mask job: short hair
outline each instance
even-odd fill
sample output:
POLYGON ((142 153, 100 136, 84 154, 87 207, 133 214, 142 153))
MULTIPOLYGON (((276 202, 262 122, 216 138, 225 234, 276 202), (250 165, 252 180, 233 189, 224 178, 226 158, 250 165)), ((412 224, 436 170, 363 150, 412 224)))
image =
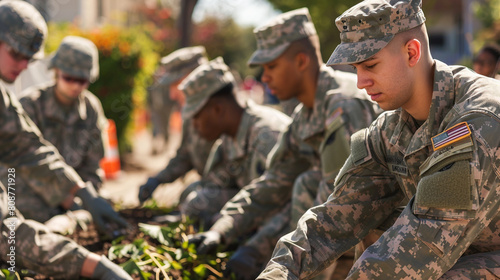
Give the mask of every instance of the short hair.
POLYGON ((305 53, 316 60, 321 59, 320 46, 319 39, 318 35, 311 35, 311 36, 297 40, 291 43, 286 52, 286 56, 292 57, 299 53, 305 53))
POLYGON ((479 54, 481 52, 487 52, 491 54, 495 59, 495 63, 497 63, 499 61, 500 57, 500 48, 498 45, 490 44, 485 46, 480 50, 479 54))

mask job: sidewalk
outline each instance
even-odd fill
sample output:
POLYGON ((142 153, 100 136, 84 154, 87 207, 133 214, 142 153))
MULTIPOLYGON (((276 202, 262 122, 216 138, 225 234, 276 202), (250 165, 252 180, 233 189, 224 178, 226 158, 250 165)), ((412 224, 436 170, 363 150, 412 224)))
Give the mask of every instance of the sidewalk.
MULTIPOLYGON (((139 206, 138 193, 140 185, 146 182, 149 176, 153 176, 166 167, 167 163, 175 154, 181 140, 181 132, 171 130, 167 147, 164 152, 154 155, 151 154, 152 146, 152 135, 148 129, 143 129, 135 133, 133 141, 133 152, 129 155, 125 155, 125 163, 117 177, 113 179, 106 179, 99 193, 104 197, 110 199, 116 204, 124 208, 134 208, 139 206)), ((192 170, 184 178, 181 178, 172 183, 159 186, 152 196, 160 207, 170 207, 174 205, 183 189, 184 182, 190 183, 200 177, 196 172, 192 170)))

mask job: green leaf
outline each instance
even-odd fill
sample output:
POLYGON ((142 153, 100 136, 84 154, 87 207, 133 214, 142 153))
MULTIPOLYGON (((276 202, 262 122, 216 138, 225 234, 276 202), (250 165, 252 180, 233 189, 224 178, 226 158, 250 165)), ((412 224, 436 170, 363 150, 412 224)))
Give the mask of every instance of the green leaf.
POLYGON ((120 265, 129 275, 131 275, 135 272, 137 272, 139 275, 141 280, 147 280, 153 274, 143 271, 137 264, 137 263, 132 260, 128 260, 128 261, 120 265))
POLYGON ((207 268, 203 265, 201 264, 192 269, 197 275, 201 277, 205 277, 207 268))
POLYGON ((176 261, 172 261, 171 264, 174 269, 181 270, 183 269, 182 265, 178 262, 176 261))
POLYGON ((157 225, 153 225, 141 223, 139 223, 139 229, 146 234, 155 239, 161 244, 168 246, 174 246, 174 243, 171 238, 172 234, 170 229, 166 227, 162 227, 157 225))

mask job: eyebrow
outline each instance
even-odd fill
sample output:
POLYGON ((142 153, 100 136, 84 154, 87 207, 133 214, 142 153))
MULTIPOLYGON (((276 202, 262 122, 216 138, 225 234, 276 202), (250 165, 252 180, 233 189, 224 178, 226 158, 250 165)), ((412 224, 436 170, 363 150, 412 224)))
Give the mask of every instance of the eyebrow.
POLYGON ((362 64, 363 63, 376 59, 376 57, 374 56, 371 57, 363 61, 356 63, 349 64, 352 66, 357 66, 362 64))

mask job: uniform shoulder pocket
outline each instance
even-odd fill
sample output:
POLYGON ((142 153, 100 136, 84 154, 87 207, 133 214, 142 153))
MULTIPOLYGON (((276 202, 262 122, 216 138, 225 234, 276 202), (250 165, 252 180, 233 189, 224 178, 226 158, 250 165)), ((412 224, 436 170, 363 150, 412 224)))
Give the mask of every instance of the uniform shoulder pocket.
POLYGON ((447 149, 434 152, 422 165, 420 169, 421 180, 418 184, 415 199, 415 204, 417 211, 425 212, 429 208, 447 209, 443 213, 447 211, 451 213, 456 210, 472 210, 474 193, 473 192, 473 185, 471 173, 472 147, 472 143, 466 142, 447 149))

